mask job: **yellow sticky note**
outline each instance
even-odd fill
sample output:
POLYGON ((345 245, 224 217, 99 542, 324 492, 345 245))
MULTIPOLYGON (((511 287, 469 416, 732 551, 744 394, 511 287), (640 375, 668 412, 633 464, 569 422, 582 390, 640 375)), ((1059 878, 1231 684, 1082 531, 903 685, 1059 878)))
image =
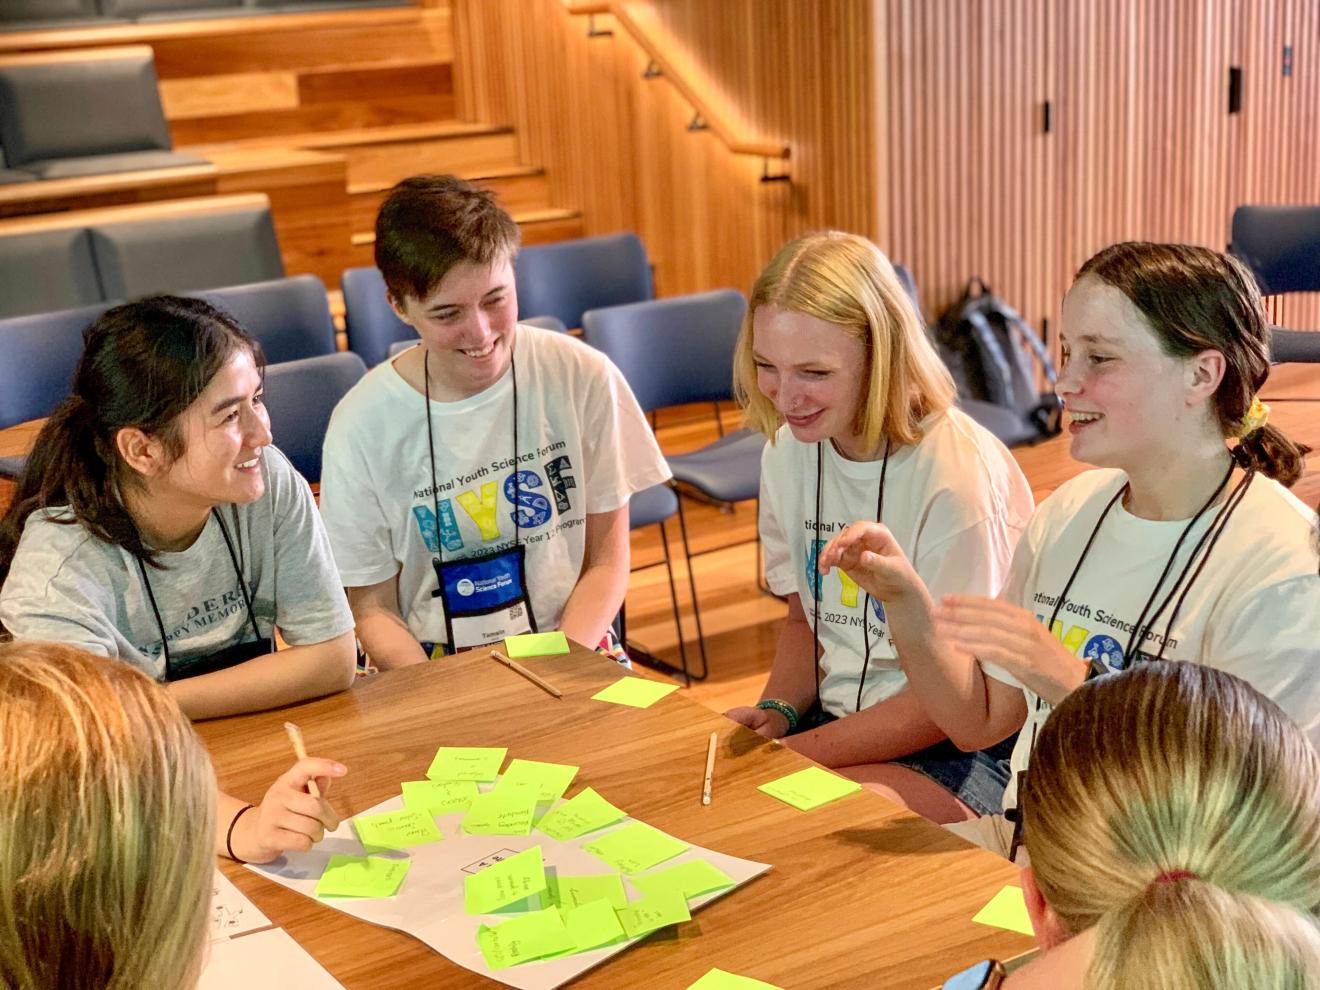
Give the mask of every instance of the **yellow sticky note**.
POLYGON ((671 891, 653 895, 632 903, 617 912, 618 918, 627 936, 631 938, 646 934, 659 928, 689 920, 691 916, 685 898, 681 895, 671 891))
POLYGON ((401 784, 405 808, 426 811, 431 816, 466 811, 480 791, 474 781, 425 781, 405 781, 401 784))
POLYGON ((817 767, 811 767, 758 786, 758 789, 803 811, 809 811, 828 803, 861 790, 861 785, 817 767))
POLYGON ((666 834, 644 823, 637 822, 606 834, 583 846, 584 850, 591 853, 625 874, 637 873, 675 856, 689 848, 687 843, 666 834))
POLYGON ((624 908, 628 902, 621 875, 614 873, 599 875, 559 876, 547 876, 550 902, 569 909, 599 900, 605 900, 614 908, 624 908))
POLYGON ((538 801, 543 802, 557 801, 567 789, 580 768, 575 766, 520 759, 513 759, 500 778, 496 789, 515 782, 534 782, 539 788, 538 801))
POLYGON ((676 891, 688 899, 736 885, 734 879, 705 860, 693 859, 675 866, 632 877, 631 881, 643 894, 648 895, 668 891, 676 891))
POLYGON ((560 908, 570 938, 574 945, 573 952, 582 952, 608 944, 624 936, 624 931, 614 908, 608 900, 599 899, 574 907, 564 907, 560 908))
POLYGON ((626 817, 626 813, 615 807, 588 786, 572 798, 551 810, 535 825, 538 829, 553 838, 563 841, 577 837, 619 821, 626 817))
POLYGON ((410 869, 410 860, 403 858, 391 858, 380 856, 356 856, 333 854, 314 891, 316 897, 367 897, 376 898, 394 896, 410 869))
POLYGON ((505 638, 505 651, 511 659, 567 654, 570 650, 569 644, 563 632, 559 631, 546 632, 548 633, 525 634, 505 638))
POLYGON ((495 927, 479 926, 477 937, 478 945, 487 963, 494 969, 501 969, 573 948, 574 942, 558 910, 549 908, 514 918, 495 927))
POLYGON ((593 695, 591 699, 638 708, 647 708, 665 696, 678 689, 678 684, 653 681, 637 677, 627 676, 593 695))
POLYGON ((427 778, 434 780, 490 782, 496 779, 507 752, 505 747, 490 748, 470 747, 440 747, 426 773, 427 778))
POLYGON ((399 850, 440 841, 443 837, 431 815, 426 810, 407 809, 368 816, 358 816, 353 821, 354 828, 362 844, 368 851, 383 850, 399 850))
POLYGON ((1026 906, 1022 888, 1015 885, 1006 885, 974 916, 973 921, 987 926, 1005 929, 1030 936, 1035 934, 1026 906))
POLYGON ((473 801, 461 824, 462 830, 469 834, 514 835, 530 835, 535 813, 539 789, 537 784, 530 782, 520 783, 514 782, 479 795, 473 801))
POLYGON ((714 967, 702 977, 688 987, 687 990, 782 990, 777 986, 755 979, 730 973, 714 967))
POLYGON ((464 882, 465 911, 469 914, 487 914, 546 889, 546 881, 541 846, 535 846, 465 877, 464 882))

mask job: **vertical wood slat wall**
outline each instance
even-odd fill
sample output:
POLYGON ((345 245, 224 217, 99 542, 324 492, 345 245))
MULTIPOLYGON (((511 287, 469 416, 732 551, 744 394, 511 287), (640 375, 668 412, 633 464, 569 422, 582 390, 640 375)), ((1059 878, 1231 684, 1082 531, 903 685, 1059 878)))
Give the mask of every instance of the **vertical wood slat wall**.
MULTIPOLYGON (((832 226, 870 233, 891 256, 913 268, 930 318, 952 302, 969 276, 979 274, 1055 342, 1061 298, 1079 264, 1105 244, 1124 239, 1181 240, 1225 248, 1233 208, 1242 203, 1320 203, 1320 5, 1311 0, 910 0, 641 0, 628 6, 703 83, 701 88, 759 137, 786 141, 793 147, 792 185, 758 183, 759 166, 727 152, 713 136, 685 130, 691 111, 667 84, 640 79, 646 60, 616 25, 613 38, 586 38, 586 18, 568 16, 558 0, 454 0, 458 95, 465 117, 516 124, 526 160, 549 168, 555 203, 581 209, 589 233, 635 228, 649 245, 665 295, 731 284, 744 290, 780 242, 803 230, 832 226), (1243 110, 1227 113, 1228 66, 1243 70, 1243 110), (1294 48, 1292 76, 1282 76, 1283 45, 1294 48), (1053 132, 1043 133, 1045 101, 1053 102, 1053 132)), ((1284 325, 1320 329, 1320 296, 1272 299, 1271 314, 1284 325)))

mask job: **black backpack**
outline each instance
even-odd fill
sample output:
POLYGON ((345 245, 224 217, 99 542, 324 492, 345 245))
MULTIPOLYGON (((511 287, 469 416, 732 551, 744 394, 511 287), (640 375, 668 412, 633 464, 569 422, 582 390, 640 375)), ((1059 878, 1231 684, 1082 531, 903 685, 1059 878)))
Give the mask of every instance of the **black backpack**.
POLYGON ((957 385, 959 397, 968 405, 984 403, 1019 416, 1027 431, 1025 439, 1043 440, 1061 432, 1061 401, 1053 390, 1058 375, 1041 340, 1013 308, 996 296, 979 277, 972 278, 960 298, 940 318, 934 329, 936 344, 957 385), (1041 366, 1051 390, 1038 392, 1032 359, 1041 366))

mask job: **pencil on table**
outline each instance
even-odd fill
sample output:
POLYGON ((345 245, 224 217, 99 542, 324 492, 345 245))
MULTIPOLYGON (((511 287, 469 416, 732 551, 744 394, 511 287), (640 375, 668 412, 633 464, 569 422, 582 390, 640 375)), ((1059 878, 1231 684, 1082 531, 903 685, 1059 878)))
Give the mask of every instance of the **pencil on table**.
POLYGON ((491 655, 498 661, 532 682, 556 698, 562 699, 563 695, 561 691, 530 670, 498 651, 492 650, 491 655))
POLYGON ((702 798, 702 805, 710 805, 711 801, 713 772, 715 759, 718 733, 712 730, 709 739, 702 798))
MULTIPOLYGON (((307 758, 307 753, 304 741, 299 727, 292 722, 284 721, 284 727, 295 752, 297 759, 302 760, 307 758)), ((321 795, 315 780, 309 780, 307 784, 308 790, 311 795, 319 799, 321 795)))

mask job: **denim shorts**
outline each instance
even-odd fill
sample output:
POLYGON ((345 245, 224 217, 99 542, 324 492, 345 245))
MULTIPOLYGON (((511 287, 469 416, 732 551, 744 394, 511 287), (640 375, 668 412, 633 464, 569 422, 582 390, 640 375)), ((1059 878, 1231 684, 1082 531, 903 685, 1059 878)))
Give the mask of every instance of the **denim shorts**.
MULTIPOLYGON (((889 761, 922 774, 953 794, 978 815, 1002 813, 1003 794, 1010 779, 1010 759, 1017 738, 1015 734, 984 750, 965 753, 947 739, 912 754, 889 761)), ((808 731, 837 720, 834 716, 814 704, 799 720, 798 732, 808 731)))

